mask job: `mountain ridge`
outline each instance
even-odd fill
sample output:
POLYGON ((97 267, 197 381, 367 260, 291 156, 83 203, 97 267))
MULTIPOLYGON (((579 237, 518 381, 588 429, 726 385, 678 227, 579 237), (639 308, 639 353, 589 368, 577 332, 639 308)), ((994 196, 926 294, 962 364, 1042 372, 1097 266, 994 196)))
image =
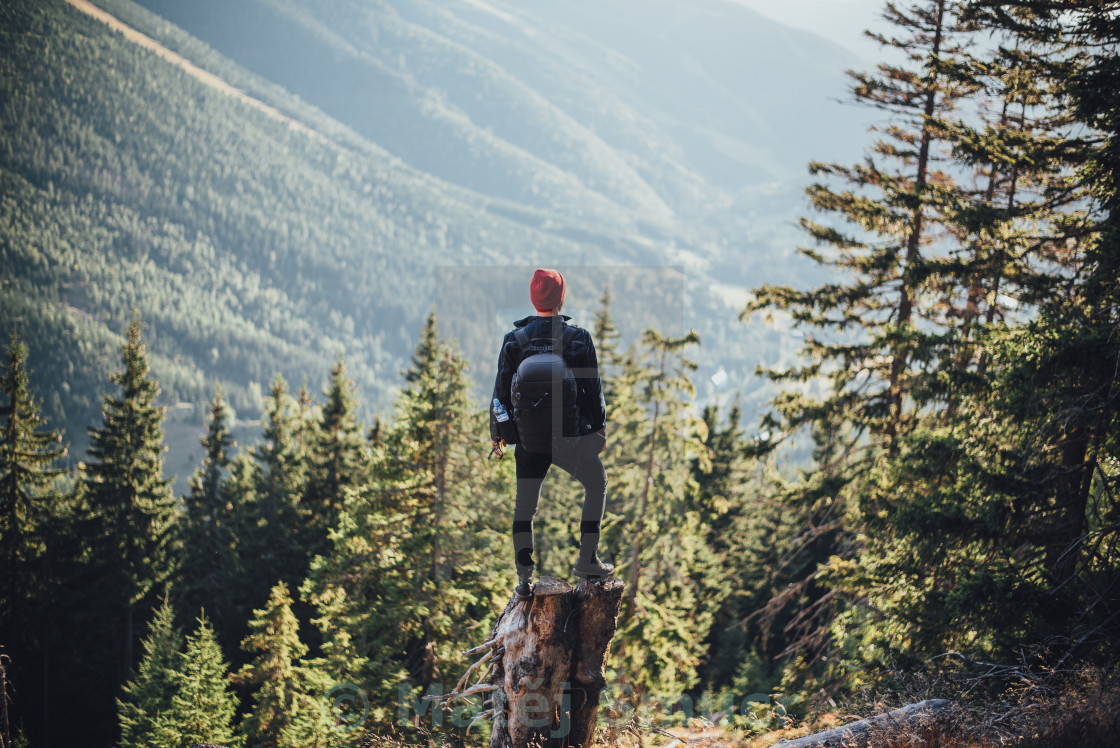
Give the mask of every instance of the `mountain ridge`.
MULTIPOLYGON (((766 203, 790 205, 781 188, 765 183, 747 188, 764 221, 734 214, 736 198, 683 167, 672 142, 631 107, 602 114, 613 130, 608 138, 599 122, 567 117, 550 137, 563 145, 573 121, 604 144, 638 133, 633 150, 614 150, 649 187, 653 173, 675 193, 653 190, 673 212, 634 210, 575 189, 562 205, 526 203, 473 189, 422 170, 275 83, 241 67, 158 16, 125 0, 99 0, 94 4, 247 96, 324 136, 316 141, 252 106, 212 91, 181 69, 134 45, 68 5, 52 2, 26 12, 42 38, 10 31, 2 61, 8 69, 0 176, 6 187, 0 235, 6 265, 0 325, 33 333, 32 368, 46 376, 47 416, 79 437, 96 418, 107 372, 115 369, 115 340, 134 306, 148 321, 152 360, 169 401, 204 402, 218 383, 237 410, 251 417, 259 408, 261 391, 274 373, 318 386, 337 354, 344 351, 369 416, 388 402, 423 316, 439 296, 437 269, 465 264, 492 267, 499 276, 526 263, 623 268, 677 265, 691 269, 670 305, 679 321, 702 331, 700 397, 727 396, 706 378, 721 368, 748 394, 759 386, 750 375, 760 352, 777 350, 771 331, 740 326, 726 301, 758 265, 780 275, 784 229, 766 203), (649 160, 664 155, 665 171, 649 160)), ((654 298, 619 283, 630 296, 618 313, 622 329, 632 332, 661 318, 654 298)), ((603 279, 592 276, 574 306, 591 310, 603 279)), ((462 22, 433 4, 414 3, 407 8, 441 17, 451 27, 462 22)), ((507 320, 479 319, 479 336, 497 335, 507 320)), ((580 88, 558 78, 549 84, 571 99, 580 88)), ((538 76, 561 76, 561 68, 545 60, 536 66, 538 76)), ((581 104, 588 107, 610 101, 606 88, 581 104)), ((488 360, 479 359, 475 376, 483 387, 488 360)))

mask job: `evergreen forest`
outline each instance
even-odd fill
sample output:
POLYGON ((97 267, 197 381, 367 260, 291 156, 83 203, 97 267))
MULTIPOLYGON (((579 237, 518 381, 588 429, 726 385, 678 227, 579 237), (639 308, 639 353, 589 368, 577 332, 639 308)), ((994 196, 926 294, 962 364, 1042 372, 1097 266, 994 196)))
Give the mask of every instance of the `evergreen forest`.
MULTIPOLYGON (((4 264, 0 325, 0 746, 480 746, 488 739, 482 698, 444 710, 429 698, 453 691, 516 584, 510 526, 516 482, 512 458, 489 459, 488 413, 471 363, 448 315, 428 305, 432 263, 509 265, 502 253, 527 242, 570 265, 653 263, 649 225, 659 200, 624 173, 598 193, 639 202, 623 214, 559 180, 536 207, 407 164, 321 101, 316 110, 131 3, 100 3, 196 59, 216 59, 225 77, 282 113, 270 116, 206 87, 62 1, 0 4, 0 250, 4 264), (206 403, 184 483, 169 472, 171 411, 178 402, 206 403)), ((920 699, 947 698, 962 709, 936 745, 1110 746, 1120 728, 1120 4, 1111 0, 900 0, 883 3, 882 63, 853 72, 839 95, 877 114, 859 160, 810 162, 794 269, 756 286, 739 308, 692 296, 681 307, 706 319, 689 330, 627 306, 633 290, 606 285, 584 302, 606 396, 608 494, 601 552, 627 585, 607 663, 600 738, 605 745, 769 745, 920 699), (732 376, 730 397, 714 397, 709 370, 737 371, 761 360, 754 380, 732 376)), ((538 573, 567 579, 579 542, 581 488, 555 470, 546 482, 536 522, 538 573)), ((666 222, 659 230, 684 244, 686 229, 666 222)))

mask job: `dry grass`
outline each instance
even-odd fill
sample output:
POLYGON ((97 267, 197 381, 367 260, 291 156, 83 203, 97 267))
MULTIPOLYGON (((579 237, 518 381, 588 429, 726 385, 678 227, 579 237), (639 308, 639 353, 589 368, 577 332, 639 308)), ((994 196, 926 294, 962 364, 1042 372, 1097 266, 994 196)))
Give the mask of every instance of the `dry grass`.
POLYGON ((936 729, 922 735, 902 734, 877 736, 873 748, 995 748, 1115 748, 1120 745, 1120 672, 1115 668, 1095 668, 1057 673, 1042 668, 1034 669, 1024 666, 1003 666, 964 660, 955 668, 945 668, 925 677, 908 675, 897 680, 898 687, 887 698, 871 699, 864 696, 857 710, 863 715, 881 713, 905 704, 932 698, 946 698, 956 705, 952 712, 939 722, 936 729))
MULTIPOLYGON (((714 724, 695 718, 687 726, 663 727, 636 719, 626 726, 601 734, 600 744, 613 748, 763 748, 830 729, 907 704, 931 698, 948 698, 957 705, 936 725, 920 731, 906 729, 876 734, 866 748, 1115 748, 1120 745, 1120 670, 1102 668, 1059 674, 1012 668, 989 669, 979 672, 972 666, 931 676, 908 675, 897 681, 891 693, 873 698, 865 693, 846 705, 849 709, 815 714, 800 724, 791 724, 762 734, 724 723, 714 724)), ((362 748, 408 748, 421 745, 430 748, 456 748, 487 745, 489 729, 475 730, 465 743, 441 733, 367 735, 362 748)))

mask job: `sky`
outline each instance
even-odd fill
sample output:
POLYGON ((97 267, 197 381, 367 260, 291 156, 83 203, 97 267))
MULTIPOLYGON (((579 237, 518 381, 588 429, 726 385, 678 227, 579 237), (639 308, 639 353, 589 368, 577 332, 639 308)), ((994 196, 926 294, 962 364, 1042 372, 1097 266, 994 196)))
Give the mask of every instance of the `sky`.
POLYGON ((811 31, 827 38, 867 60, 875 60, 879 47, 877 43, 864 37, 862 33, 864 29, 876 26, 882 27, 880 13, 885 4, 885 0, 734 0, 737 2, 786 25, 811 31))

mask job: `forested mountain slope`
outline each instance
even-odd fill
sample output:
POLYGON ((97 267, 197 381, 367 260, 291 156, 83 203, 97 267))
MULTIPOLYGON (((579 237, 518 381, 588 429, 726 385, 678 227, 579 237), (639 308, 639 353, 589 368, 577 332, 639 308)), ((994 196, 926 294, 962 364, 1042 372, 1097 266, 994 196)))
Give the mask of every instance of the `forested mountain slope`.
POLYGON ((176 3, 169 0, 140 1, 251 70, 282 85, 415 166, 452 182, 596 223, 698 224, 697 218, 718 214, 739 191, 802 175, 809 144, 819 154, 852 142, 852 116, 828 105, 842 88, 846 53, 822 39, 784 27, 725 0, 593 2, 430 2, 426 0, 330 0, 310 6, 298 0, 176 3))
MULTIPOLYGON (((367 408, 383 408, 423 317, 435 301, 434 269, 446 265, 553 265, 686 266, 690 278, 678 322, 701 330, 703 374, 725 365, 736 382, 747 379, 761 349, 778 345, 773 332, 741 330, 732 305, 708 290, 709 278, 746 286, 763 264, 779 280, 789 227, 797 152, 782 149, 780 132, 824 127, 810 115, 829 83, 814 76, 825 63, 795 62, 807 43, 734 6, 661 4, 611 11, 526 5, 516 15, 479 3, 443 8, 422 3, 367 5, 340 1, 309 14, 293 3, 162 6, 158 8, 273 81, 246 70, 147 10, 123 0, 99 0, 114 16, 302 125, 298 130, 250 104, 216 90, 60 1, 5 9, 0 112, 0 248, 4 266, 0 327, 19 328, 31 343, 31 364, 44 391, 46 416, 78 441, 95 417, 119 332, 133 307, 143 313, 165 402, 203 403, 218 382, 239 413, 256 413, 262 388, 276 372, 317 389, 336 355, 344 351, 367 408), (763 75, 761 39, 793 41, 763 75), (779 104, 790 75, 816 82, 787 106, 779 104), (738 36, 704 47, 696 35, 722 23, 738 36), (751 204, 766 220, 738 211, 737 199, 770 192, 751 204), (676 55, 677 80, 657 67, 676 55)), ((643 322, 623 304, 619 321, 639 330, 643 322)))
POLYGON ((360 138, 321 140, 293 130, 270 116, 206 86, 60 1, 7 9, 3 30, 0 237, 4 271, 3 328, 19 327, 32 345, 33 367, 41 382, 51 383, 47 417, 80 425, 93 420, 115 339, 132 307, 140 308, 147 321, 166 398, 202 401, 218 379, 238 408, 256 406, 256 388, 279 370, 295 380, 308 375, 316 388, 336 355, 345 349, 353 376, 373 403, 395 377, 416 325, 431 303, 431 266, 459 262, 500 263, 526 244, 582 262, 610 260, 610 254, 485 213, 488 202, 418 173, 360 138))

